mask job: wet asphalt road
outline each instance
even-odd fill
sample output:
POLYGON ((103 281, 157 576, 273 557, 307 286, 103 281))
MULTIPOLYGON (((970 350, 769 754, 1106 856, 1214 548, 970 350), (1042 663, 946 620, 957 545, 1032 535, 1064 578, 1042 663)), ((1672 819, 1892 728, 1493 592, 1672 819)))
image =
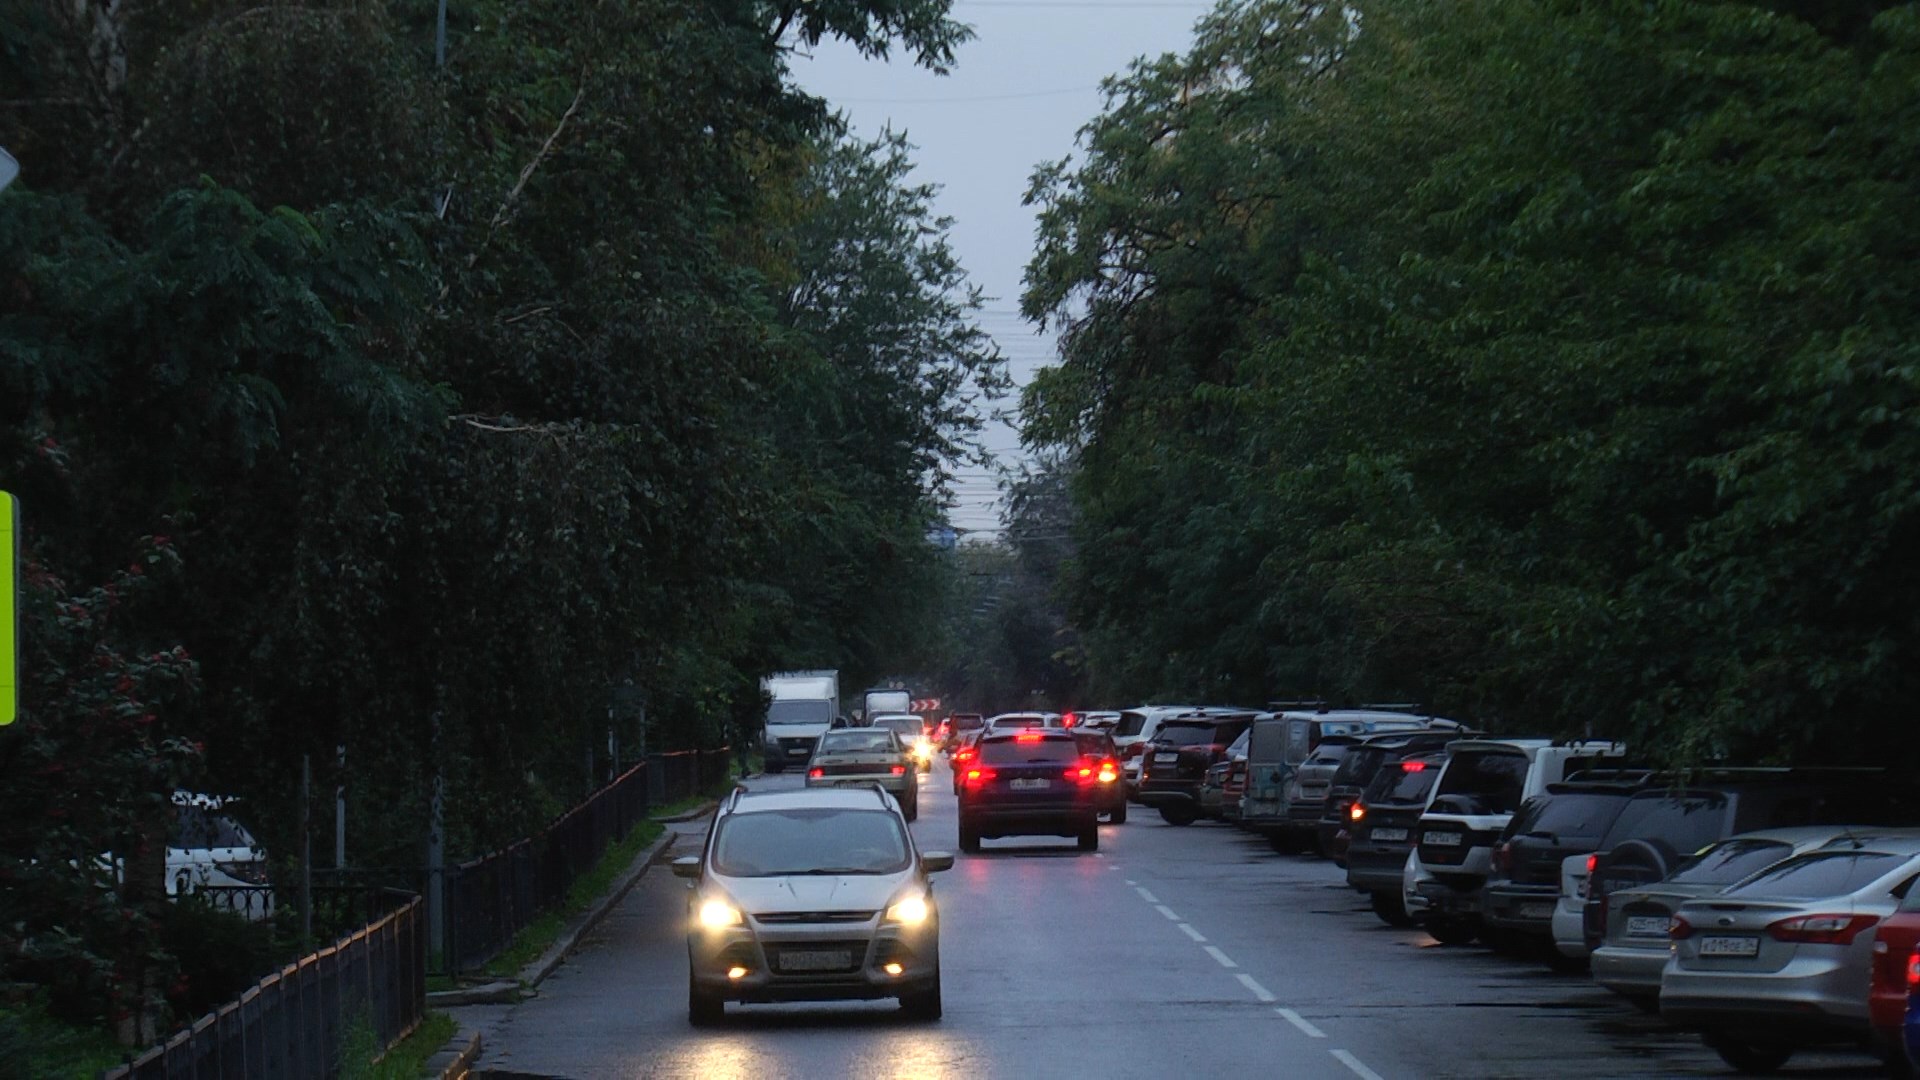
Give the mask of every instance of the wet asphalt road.
MULTIPOLYGON (((651 871, 535 996, 516 1006, 453 1010, 463 1023, 486 1033, 481 1076, 590 1078, 981 1077, 1618 1077, 1732 1075, 1699 1042, 1635 1011, 1580 975, 1564 975, 1476 948, 1441 948, 1424 933, 1381 925, 1330 862, 1273 855, 1261 840, 1217 823, 1175 829, 1136 805, 1127 825, 1101 827, 1101 852, 1081 856, 1070 841, 1036 838, 987 841, 985 851, 935 878, 941 921, 945 1019, 935 1023, 906 1022, 892 1002, 730 1006, 722 1028, 696 1032, 685 1016, 684 883, 661 866, 651 871)), ((956 850, 955 809, 944 764, 922 783, 916 837, 923 850, 956 850)), ((1846 1054, 1803 1054, 1784 1075, 1845 1078, 1881 1075, 1870 1059, 1846 1054)), ((696 851, 705 823, 682 825, 670 856, 696 851)), ((754 780, 757 788, 797 788, 801 779, 791 774, 754 780)))

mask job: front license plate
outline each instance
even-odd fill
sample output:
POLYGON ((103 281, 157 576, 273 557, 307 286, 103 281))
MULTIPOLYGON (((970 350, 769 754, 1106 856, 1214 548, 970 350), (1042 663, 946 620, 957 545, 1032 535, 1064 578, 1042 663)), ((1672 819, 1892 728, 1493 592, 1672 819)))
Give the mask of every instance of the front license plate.
POLYGON ((1009 789, 1022 791, 1037 790, 1046 790, 1050 785, 1050 781, 1046 779, 1014 779, 1009 782, 1009 789))
POLYGON ((1553 905, 1541 903, 1523 904, 1520 909, 1520 916, 1525 919, 1550 919, 1553 914, 1553 905))
POLYGON ((1758 937, 1708 936, 1700 940, 1698 954, 1703 957, 1752 957, 1757 955, 1759 946, 1758 937))
POLYGON ((1634 937, 1659 938, 1668 936, 1670 919, 1662 916, 1630 916, 1627 921, 1628 936, 1634 937))
POLYGON ((1440 847, 1448 847, 1461 846, 1463 842, 1463 834, 1450 832, 1431 832, 1423 835, 1421 842, 1440 847))
POLYGON ((1153 761, 1157 765, 1165 765, 1176 764, 1179 756, 1177 752, 1164 752, 1155 754, 1153 761))
POLYGON ((1383 842, 1404 842, 1408 836, 1408 830, 1401 828, 1381 828, 1372 830, 1370 835, 1373 840, 1383 842))
POLYGON ((843 970, 852 966, 851 952, 844 950, 787 950, 780 954, 779 963, 782 970, 791 972, 843 970))

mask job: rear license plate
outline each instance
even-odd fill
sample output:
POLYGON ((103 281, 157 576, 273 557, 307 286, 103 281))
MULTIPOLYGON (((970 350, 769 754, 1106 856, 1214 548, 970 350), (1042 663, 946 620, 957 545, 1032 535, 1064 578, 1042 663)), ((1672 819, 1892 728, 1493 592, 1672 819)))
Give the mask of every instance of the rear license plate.
POLYGON ((802 747, 790 748, 787 752, 789 757, 805 757, 810 756, 812 750, 802 747))
POLYGON ((1627 921, 1628 936, 1653 938, 1666 937, 1669 931, 1670 919, 1662 916, 1630 916, 1627 921))
POLYGON ((1703 957, 1750 957, 1757 956, 1759 945, 1758 937, 1732 936, 1705 936, 1699 941, 1698 954, 1703 957))
POLYGON ((1050 781, 1046 779, 1014 779, 1009 782, 1009 789, 1022 791, 1035 790, 1046 790, 1050 785, 1050 781))
POLYGON ((1429 832, 1422 835, 1422 842, 1433 846, 1446 847, 1461 846, 1464 838, 1462 834, 1453 832, 1429 832))
POLYGON ((1543 903, 1521 904, 1520 911, 1520 917, 1524 919, 1550 919, 1553 914, 1553 905, 1543 903))
POLYGON ((1372 830, 1370 835, 1373 840, 1383 842, 1404 842, 1408 836, 1408 830, 1401 828, 1379 828, 1372 830))
POLYGON ((1157 765, 1167 765, 1177 763, 1179 756, 1177 752, 1165 752, 1154 754, 1153 763, 1157 765))
POLYGON ((793 972, 844 970, 852 966, 852 957, 849 950, 788 950, 780 953, 779 962, 781 970, 793 972))

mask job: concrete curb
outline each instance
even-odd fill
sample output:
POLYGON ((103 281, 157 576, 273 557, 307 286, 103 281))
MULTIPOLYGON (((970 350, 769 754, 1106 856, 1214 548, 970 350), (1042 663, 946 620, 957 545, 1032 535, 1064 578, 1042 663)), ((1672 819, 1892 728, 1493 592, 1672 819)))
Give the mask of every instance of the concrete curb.
POLYGON ((487 983, 482 985, 445 991, 432 991, 427 994, 427 1004, 429 1008, 454 1007, 481 1004, 510 1003, 518 998, 522 986, 517 982, 501 980, 487 983))
POLYGON ((461 1031, 425 1065, 425 1077, 436 1077, 440 1080, 461 1080, 468 1075, 481 1054, 483 1039, 478 1031, 461 1031))

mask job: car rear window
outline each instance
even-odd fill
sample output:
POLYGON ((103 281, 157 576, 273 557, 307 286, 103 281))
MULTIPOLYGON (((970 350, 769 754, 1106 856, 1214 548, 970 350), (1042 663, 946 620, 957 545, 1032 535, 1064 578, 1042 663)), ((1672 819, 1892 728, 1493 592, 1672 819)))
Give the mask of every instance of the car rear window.
POLYGON ((998 730, 1034 728, 1046 726, 1044 719, 1038 716, 1025 715, 1019 716, 1004 715, 993 718, 992 727, 998 730))
POLYGON ((1212 742, 1216 728, 1213 723, 1204 721, 1173 721, 1162 725, 1153 740, 1157 743, 1175 746, 1182 746, 1206 744, 1212 742))
POLYGON ((1074 738, 1078 751, 1083 754, 1093 756, 1116 756, 1117 748, 1105 734, 1087 734, 1076 734, 1074 738))
POLYGON ((1471 796, 1483 811, 1489 813, 1509 813, 1518 810, 1530 761, 1522 754, 1499 751, 1464 751, 1454 756, 1447 765, 1435 796, 1456 795, 1471 796))
POLYGON ((980 761, 984 764, 1002 764, 1071 763, 1077 760, 1079 753, 1076 742, 1071 738, 1049 738, 1031 741, 1023 741, 1017 739, 991 739, 981 744, 980 761))
POLYGON ((820 737, 817 754, 886 752, 896 750, 897 742, 893 733, 886 729, 871 729, 863 731, 851 731, 831 732, 820 737))
POLYGON ((984 725, 984 718, 976 714, 957 714, 951 718, 950 729, 957 731, 961 731, 977 729, 984 725))
POLYGON ((1123 711, 1120 715, 1120 720, 1113 729, 1112 733, 1117 737, 1132 737, 1139 736, 1144 729, 1147 719, 1146 714, 1133 711, 1123 711))
POLYGON ((1853 893, 1908 861, 1909 857, 1875 852, 1852 852, 1836 853, 1814 852, 1787 859, 1742 884, 1725 889, 1720 895, 1753 898, 1786 898, 1811 899, 1843 896, 1853 893))
POLYGON ((924 722, 917 717, 889 717, 875 721, 874 727, 890 729, 898 733, 918 735, 924 733, 924 722))
POLYGON ((1766 868, 1788 857, 1792 851, 1792 846, 1780 841, 1735 839, 1717 845, 1682 864, 1667 880, 1675 884, 1725 886, 1766 868))
POLYGON ((1516 817, 1513 834, 1549 833, 1559 844, 1574 841, 1599 841, 1628 801, 1628 793, 1564 792, 1547 795, 1532 802, 1522 817, 1516 817))
POLYGON ((1674 851, 1682 853, 1695 852, 1722 838, 1728 830, 1728 800, 1720 793, 1682 793, 1654 792, 1640 794, 1630 800, 1607 831, 1600 848, 1607 851, 1628 839, 1662 840, 1674 851))
POLYGON ((1440 766, 1437 762, 1411 761, 1394 763, 1382 769, 1367 789, 1365 801, 1373 805, 1405 805, 1424 804, 1438 775, 1440 766))
POLYGON ((1329 768, 1336 769, 1349 750, 1349 746, 1345 744, 1330 745, 1324 744, 1311 753, 1304 764, 1317 768, 1329 768))
POLYGON ((902 872, 910 866, 910 848, 903 828, 895 814, 886 811, 839 808, 799 808, 781 811, 758 811, 728 815, 720 820, 714 841, 712 865, 718 873, 736 877, 760 877, 810 873, 887 874, 902 872))
POLYGON ((176 805, 174 829, 168 846, 179 849, 247 848, 255 847, 255 841, 244 828, 227 816, 192 805, 176 805))
POLYGON ((1388 752, 1380 747, 1353 747, 1342 759, 1332 781, 1336 785, 1364 785, 1375 775, 1388 752))

